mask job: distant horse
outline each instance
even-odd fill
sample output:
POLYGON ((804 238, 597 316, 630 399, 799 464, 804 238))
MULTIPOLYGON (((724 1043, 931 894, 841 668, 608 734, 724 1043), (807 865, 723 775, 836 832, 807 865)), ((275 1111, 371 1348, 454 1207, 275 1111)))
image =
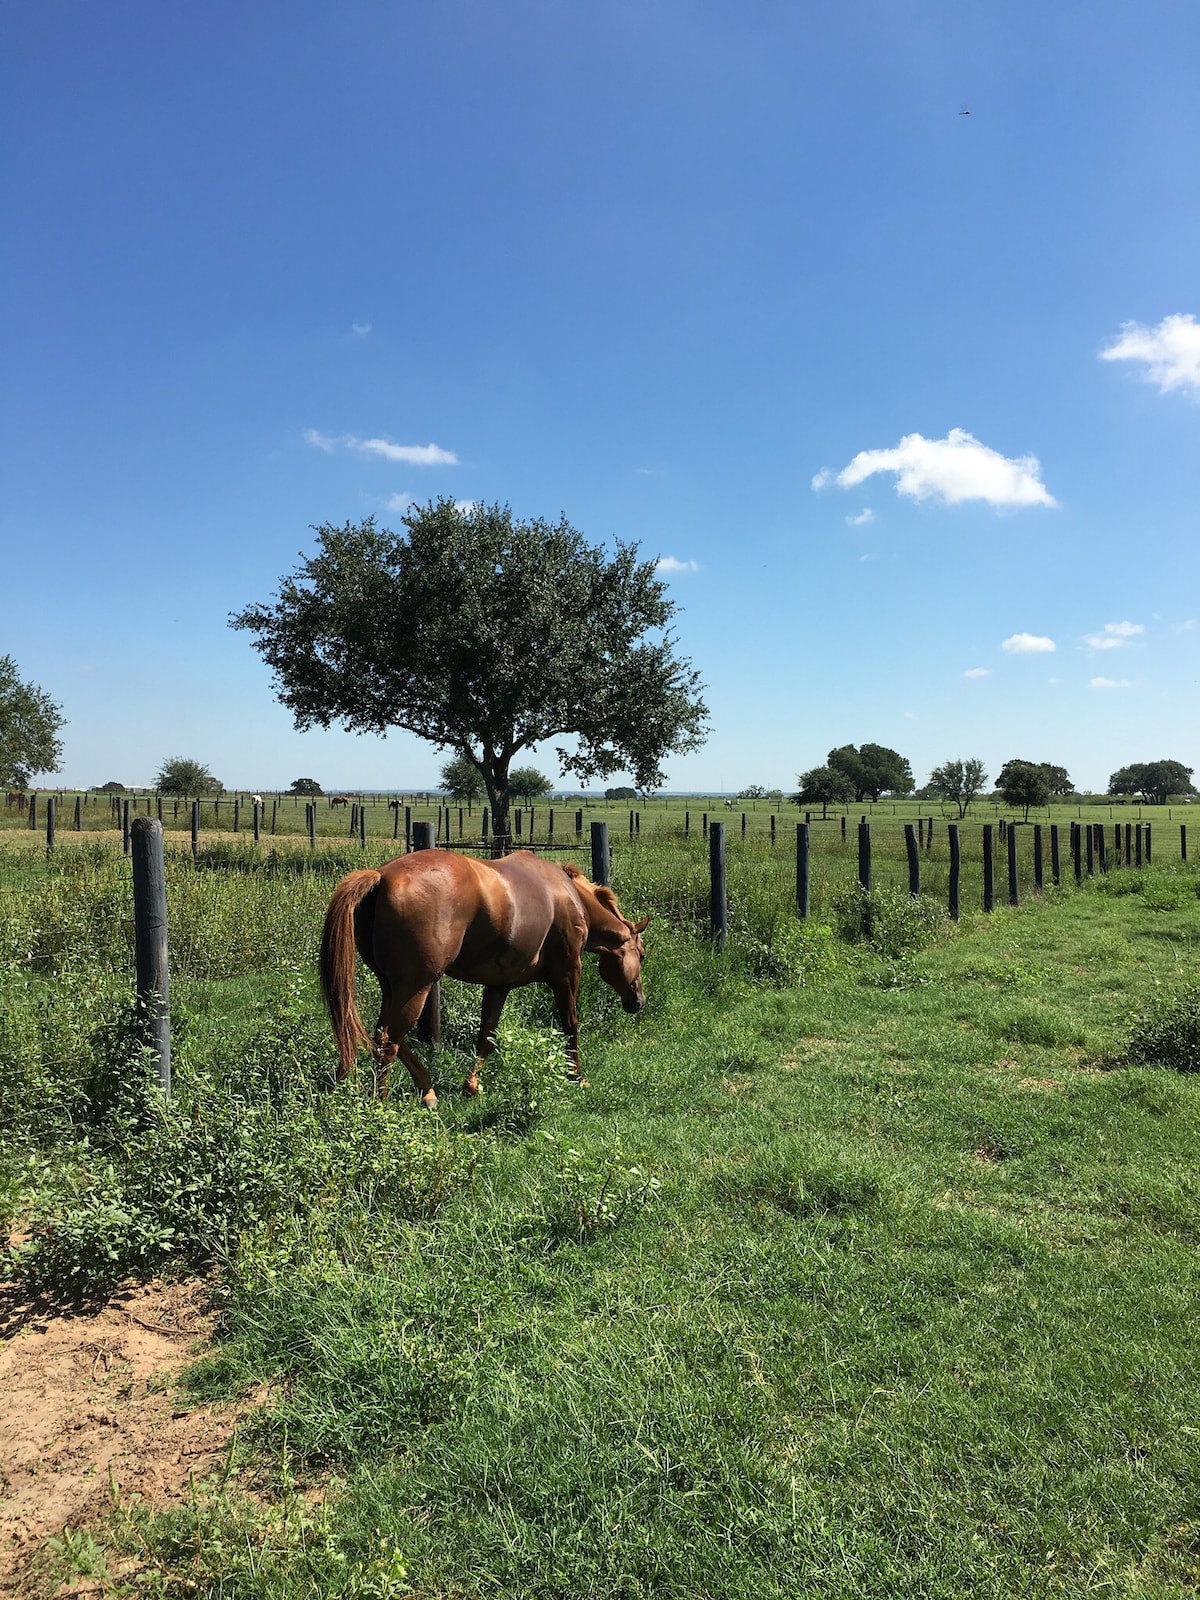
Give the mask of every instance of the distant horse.
POLYGON ((349 796, 343 795, 332 795, 329 800, 330 807, 339 806, 348 806, 351 802, 349 796))
POLYGON ((338 1082, 349 1076, 360 1044, 372 1048, 378 1093, 386 1095, 391 1064, 398 1055, 409 1070, 424 1107, 437 1106, 430 1075, 406 1041, 431 988, 443 974, 484 986, 475 1064, 463 1086, 468 1095, 479 1092, 479 1074, 495 1043, 494 1036, 509 990, 535 982, 546 982, 554 994, 572 1076, 579 1076, 577 999, 584 951, 597 953, 600 977, 616 991, 626 1012, 637 1013, 646 1003, 640 976, 645 951, 641 937, 649 919, 634 924, 623 916, 611 889, 593 884, 573 865, 556 865, 523 851, 489 862, 439 850, 424 850, 393 860, 380 870, 351 871, 336 887, 324 922, 319 961, 321 984, 339 1051, 338 1082), (355 946, 381 986, 381 1010, 374 1040, 369 1037, 356 1008, 354 992, 355 946))

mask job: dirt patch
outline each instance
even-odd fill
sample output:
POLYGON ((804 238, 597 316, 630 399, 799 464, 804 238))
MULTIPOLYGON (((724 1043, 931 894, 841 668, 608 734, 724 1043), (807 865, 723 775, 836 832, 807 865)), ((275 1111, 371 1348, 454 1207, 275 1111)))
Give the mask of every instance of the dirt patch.
POLYGON ((102 1306, 77 1309, 50 1306, 10 1286, 0 1286, 0 1534, 0 1594, 9 1591, 35 1549, 64 1526, 88 1520, 108 1507, 110 1474, 125 1495, 135 1492, 151 1504, 167 1504, 185 1496, 190 1476, 203 1477, 215 1467, 247 1406, 184 1408, 171 1383, 198 1345, 211 1336, 214 1318, 205 1307, 205 1286, 191 1283, 135 1285, 119 1290, 102 1306))

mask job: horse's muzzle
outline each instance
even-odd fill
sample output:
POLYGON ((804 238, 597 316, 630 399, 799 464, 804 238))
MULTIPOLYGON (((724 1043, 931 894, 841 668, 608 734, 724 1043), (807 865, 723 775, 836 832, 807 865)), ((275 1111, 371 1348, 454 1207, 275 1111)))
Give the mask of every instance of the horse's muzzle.
POLYGON ((629 993, 622 1000, 623 1009, 630 1014, 638 1014, 644 1007, 646 1002, 644 993, 639 986, 637 990, 629 993))

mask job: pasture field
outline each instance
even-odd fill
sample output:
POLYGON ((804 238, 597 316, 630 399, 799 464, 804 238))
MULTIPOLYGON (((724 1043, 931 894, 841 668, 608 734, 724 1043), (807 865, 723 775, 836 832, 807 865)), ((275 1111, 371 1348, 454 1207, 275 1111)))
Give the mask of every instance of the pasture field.
POLYGON ((312 974, 320 919, 339 872, 392 854, 388 838, 261 847, 229 838, 168 856, 177 1096, 165 1109, 148 1089, 129 1027, 129 868, 109 839, 65 840, 49 862, 25 840, 0 841, 0 1190, 18 1239, 10 1269, 48 1296, 95 1295, 128 1273, 206 1273, 223 1318, 219 1343, 187 1373, 180 1405, 270 1385, 226 1471, 167 1514, 128 1502, 27 1576, 31 1594, 90 1572, 91 1591, 116 1595, 770 1597, 1183 1596, 1200 1586, 1200 1521, 1194 1309, 1200 1289, 1200 1004, 1196 1001, 1200 874, 1172 857, 949 925, 935 846, 923 861, 930 897, 909 902, 898 836, 881 827, 870 943, 839 840, 815 852, 813 921, 794 920, 790 846, 729 840, 730 946, 718 957, 706 940, 706 852, 647 826, 637 846, 614 837, 614 885, 630 915, 649 914, 646 1012, 629 1019, 587 966, 580 1009, 587 1090, 564 1083, 542 993, 512 999, 500 1059, 477 1102, 456 1093, 470 1058, 477 992, 448 983, 437 1114, 420 1113, 403 1088, 383 1107, 366 1096, 368 1073, 331 1096, 320 1088, 335 1056, 312 974))

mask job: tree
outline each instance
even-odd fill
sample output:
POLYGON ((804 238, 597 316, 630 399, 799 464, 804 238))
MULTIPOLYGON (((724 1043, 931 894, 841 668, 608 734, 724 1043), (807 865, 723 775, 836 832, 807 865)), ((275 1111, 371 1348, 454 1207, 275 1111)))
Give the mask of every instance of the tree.
POLYGON ((59 734, 64 722, 60 707, 39 686, 20 680, 16 663, 10 655, 0 656, 0 782, 7 788, 26 789, 34 774, 56 770, 61 759, 62 746, 59 734))
POLYGON ((748 799, 753 801, 758 799, 767 797, 767 792, 766 787, 758 784, 751 784, 744 787, 738 794, 737 798, 742 799, 748 799))
POLYGON ((462 756, 454 756, 441 767, 441 784, 443 791, 456 801, 469 803, 481 798, 484 792, 483 780, 475 764, 462 756))
POLYGON ((637 790, 631 786, 616 786, 605 789, 605 799, 610 801, 617 800, 637 800, 637 790))
POLYGON ((298 778, 292 782, 289 792, 296 795, 321 796, 324 792, 322 786, 314 778, 298 778))
POLYGON ((1108 792, 1113 795, 1139 795, 1149 804, 1167 804, 1172 795, 1192 795, 1197 792, 1191 781, 1193 769, 1176 760, 1160 760, 1146 763, 1135 763, 1114 772, 1110 777, 1108 792))
POLYGON ((799 806, 810 806, 817 803, 821 803, 823 819, 827 817, 827 807, 829 803, 842 803, 856 797, 853 783, 842 770, 827 764, 810 770, 798 776, 799 791, 792 799, 799 806))
POLYGON ((533 766, 522 766, 512 770, 509 779, 510 792, 527 803, 550 793, 553 786, 549 778, 533 766))
POLYGON ((828 765, 843 772, 853 785, 855 799, 877 801, 883 793, 909 794, 914 784, 909 762, 893 749, 868 742, 860 748, 848 745, 829 751, 828 765))
POLYGON ((983 764, 977 757, 966 760, 956 759, 934 769, 930 776, 926 791, 932 796, 952 801, 957 805, 959 819, 964 818, 969 805, 982 789, 987 777, 983 764))
POLYGON ((216 779, 202 762, 186 758, 172 758, 165 761, 155 781, 155 788, 161 793, 171 795, 196 796, 223 793, 224 785, 216 779))
POLYGON ((1042 770, 1046 773, 1050 789, 1050 794, 1055 797, 1060 797, 1075 793, 1075 787, 1065 767, 1043 763, 1042 770))
POLYGON ((121 782, 114 780, 110 780, 102 785, 98 791, 102 793, 117 794, 126 793, 126 786, 121 782))
POLYGON ((1048 766, 1019 759, 1013 759, 1005 763, 996 779, 996 786, 1007 805, 1024 807, 1024 821, 1028 821, 1030 807, 1042 807, 1048 804, 1051 796, 1051 778, 1048 766))
POLYGON ((704 741, 708 716, 698 676, 676 650, 668 625, 676 609, 651 561, 640 561, 636 545, 617 542, 613 555, 591 544, 565 520, 517 522, 508 506, 459 505, 445 498, 406 513, 400 536, 366 522, 318 528, 318 551, 282 582, 276 602, 251 605, 230 619, 233 627, 251 632, 256 647, 275 672, 276 692, 301 729, 338 723, 363 733, 402 727, 471 762, 484 780, 497 836, 507 836, 511 763, 519 753, 551 739, 572 738, 574 748, 556 748, 560 767, 587 780, 627 768, 641 788, 660 783, 665 756, 697 749, 704 741))

